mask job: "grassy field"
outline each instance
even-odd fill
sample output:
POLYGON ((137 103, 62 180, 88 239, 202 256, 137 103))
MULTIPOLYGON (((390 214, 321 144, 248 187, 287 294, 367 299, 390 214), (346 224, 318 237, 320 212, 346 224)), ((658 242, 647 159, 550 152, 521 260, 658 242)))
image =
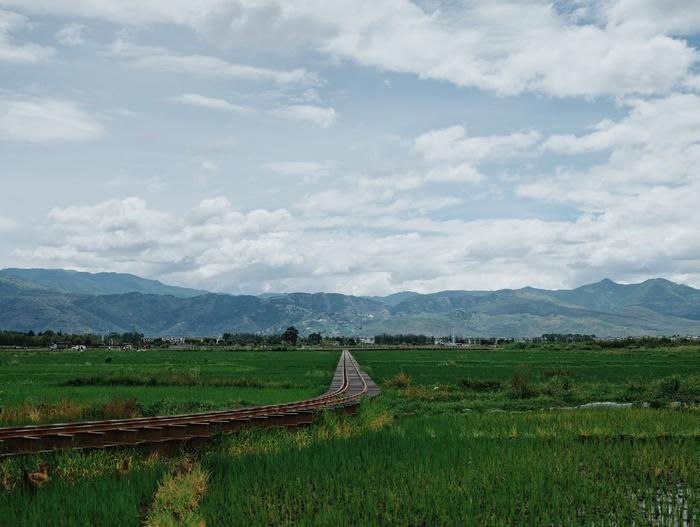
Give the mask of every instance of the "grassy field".
POLYGON ((579 348, 565 349, 544 346, 540 348, 523 350, 503 349, 488 350, 420 351, 358 351, 353 354, 377 383, 406 371, 418 384, 432 384, 436 383, 455 384, 463 379, 472 379, 504 381, 509 379, 515 371, 522 367, 529 368, 534 377, 540 380, 546 379, 548 372, 562 372, 583 381, 592 382, 615 382, 622 383, 634 380, 644 381, 655 380, 676 374, 685 376, 700 374, 700 347, 683 347, 660 349, 634 349, 588 350, 579 348))
POLYGON ((322 393, 330 382, 340 354, 333 352, 202 352, 180 351, 116 352, 95 351, 79 352, 0 352, 0 425, 55 421, 120 417, 135 415, 154 415, 301 400, 322 393))
MULTIPOLYGON (((653 409, 585 410, 575 412, 483 413, 394 419, 381 400, 365 404, 358 417, 341 419, 328 415, 312 428, 296 432, 252 430, 235 437, 222 438, 206 450, 189 454, 206 474, 207 487, 192 516, 200 523, 187 523, 177 511, 173 525, 227 525, 304 525, 308 526, 399 525, 693 525, 700 521, 700 430, 697 412, 653 409)), ((41 525, 46 518, 56 517, 52 525, 141 525, 172 485, 172 475, 184 457, 169 460, 125 450, 120 453, 62 454, 47 456, 55 479, 39 490, 17 483, 0 494, 0 517, 12 525, 41 525), (137 461, 129 477, 120 476, 116 471, 123 456, 133 456, 137 461)), ((37 465, 39 457, 5 462, 0 471, 5 482, 17 481, 24 466, 37 465)), ((179 511, 186 505, 173 498, 173 509, 179 511)), ((191 495, 184 481, 177 494, 191 495)))
POLYGON ((381 351, 355 352, 356 357, 373 379, 398 394, 396 409, 411 413, 495 409, 524 410, 543 408, 575 406, 593 402, 610 401, 661 406, 671 403, 700 404, 700 347, 682 347, 661 349, 586 350, 579 347, 568 349, 543 347, 529 350, 381 351))
POLYGON ((334 438, 305 449, 235 456, 225 452, 209 456, 205 462, 216 483, 206 495, 201 511, 210 525, 440 525, 637 525, 694 523, 700 520, 700 471, 697 421, 687 416, 679 421, 661 414, 661 424, 647 411, 634 415, 635 426, 625 426, 633 435, 624 439, 617 438, 617 419, 606 412, 587 412, 582 423, 573 414, 526 415, 411 418, 377 430, 369 430, 356 436, 334 438), (655 439, 659 429, 680 434, 667 442, 655 439), (596 430, 596 439, 580 440, 577 434, 589 434, 596 430))
MULTIPOLYGON (((17 525, 64 525, 334 525, 652 525, 687 526, 700 524, 700 408, 696 382, 700 364, 700 350, 678 348, 611 352, 583 350, 416 351, 358 352, 353 354, 383 388, 381 397, 363 404, 358 417, 321 416, 314 426, 294 432, 253 429, 234 436, 219 437, 200 451, 183 452, 173 459, 129 449, 89 453, 71 452, 0 460, 0 524, 17 525), (634 407, 561 410, 548 408, 607 398, 618 401, 634 400, 634 407), (38 490, 23 482, 22 473, 36 468, 40 461, 49 461, 51 480, 38 490), (129 474, 119 473, 125 458, 133 460, 129 474)), ((217 379, 223 390, 241 390, 230 379, 246 379, 265 398, 286 382, 300 388, 324 390, 337 360, 337 354, 208 353, 144 355, 144 368, 139 368, 140 355, 133 355, 131 372, 118 375, 142 378, 162 370, 157 357, 166 357, 173 364, 172 379, 198 366, 200 378, 217 379), (188 363, 175 365, 177 357, 187 358, 188 363), (283 363, 296 356, 300 364, 283 363)), ((76 359, 82 375, 66 367, 48 386, 80 377, 105 378, 118 373, 96 372, 76 359)), ((149 386, 129 386, 137 390, 190 390, 197 386, 149 386)), ((112 390, 105 381, 71 389, 112 390)), ((40 372, 40 356, 23 366, 40 372)))

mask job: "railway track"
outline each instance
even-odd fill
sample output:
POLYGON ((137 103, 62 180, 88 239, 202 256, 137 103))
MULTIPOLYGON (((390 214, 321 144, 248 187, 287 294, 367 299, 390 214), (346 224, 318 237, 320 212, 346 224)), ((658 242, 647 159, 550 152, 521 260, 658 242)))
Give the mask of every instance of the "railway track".
POLYGON ((255 426, 292 428, 311 424, 317 412, 329 409, 354 415, 363 396, 376 396, 380 389, 362 370, 348 351, 343 351, 330 386, 324 394, 307 400, 282 404, 178 415, 41 425, 0 428, 0 456, 42 452, 67 449, 87 449, 142 445, 153 447, 167 453, 176 451, 181 442, 200 443, 219 433, 232 433, 255 426))

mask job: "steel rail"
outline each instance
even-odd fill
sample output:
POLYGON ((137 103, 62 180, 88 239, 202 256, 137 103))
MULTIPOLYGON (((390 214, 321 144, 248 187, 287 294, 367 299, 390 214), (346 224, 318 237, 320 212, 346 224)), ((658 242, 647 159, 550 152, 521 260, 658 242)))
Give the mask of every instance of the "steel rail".
POLYGON ((343 350, 330 387, 324 394, 306 400, 280 404, 165 416, 148 417, 0 428, 0 455, 10 455, 19 453, 58 450, 69 448, 101 448, 125 445, 155 445, 171 450, 181 441, 193 441, 208 437, 217 432, 230 433, 253 426, 298 427, 312 422, 317 411, 329 409, 355 413, 361 397, 365 395, 374 396, 380 391, 362 370, 348 351, 343 350))

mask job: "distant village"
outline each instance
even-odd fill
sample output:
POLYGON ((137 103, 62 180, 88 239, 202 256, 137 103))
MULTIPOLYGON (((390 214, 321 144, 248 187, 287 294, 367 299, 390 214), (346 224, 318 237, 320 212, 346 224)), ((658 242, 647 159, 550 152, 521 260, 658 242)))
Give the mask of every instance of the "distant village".
POLYGON ((303 336, 293 326, 278 335, 268 335, 244 333, 224 333, 221 337, 199 336, 148 336, 135 332, 121 334, 113 333, 106 335, 84 334, 65 334, 50 331, 37 333, 30 332, 0 331, 0 347, 17 349, 42 348, 54 351, 68 350, 82 352, 88 349, 101 349, 119 351, 155 349, 188 350, 218 347, 283 350, 292 347, 325 348, 356 347, 370 348, 387 347, 436 348, 479 348, 512 345, 523 347, 546 344, 593 343, 606 347, 623 347, 630 344, 669 345, 700 342, 700 335, 610 337, 576 334, 546 334, 536 337, 508 337, 458 336, 435 336, 419 334, 382 334, 371 336, 322 336, 319 332, 303 336))

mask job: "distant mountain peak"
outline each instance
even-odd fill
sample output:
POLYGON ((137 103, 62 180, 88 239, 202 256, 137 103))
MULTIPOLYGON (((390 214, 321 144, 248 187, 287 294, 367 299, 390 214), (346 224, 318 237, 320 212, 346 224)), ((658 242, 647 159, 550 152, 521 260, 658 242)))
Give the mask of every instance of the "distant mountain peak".
POLYGON ((603 279, 592 285, 611 286, 615 286, 622 285, 618 283, 609 278, 603 278, 603 279))

